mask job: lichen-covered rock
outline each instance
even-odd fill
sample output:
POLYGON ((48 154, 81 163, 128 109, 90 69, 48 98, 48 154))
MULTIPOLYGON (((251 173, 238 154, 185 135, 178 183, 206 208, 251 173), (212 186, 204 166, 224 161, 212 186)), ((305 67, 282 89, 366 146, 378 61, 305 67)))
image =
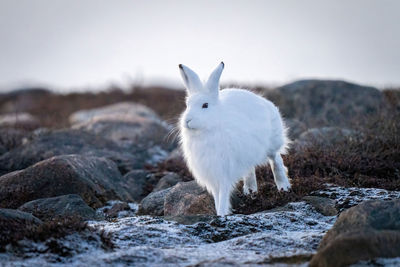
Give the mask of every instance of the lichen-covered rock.
POLYGON ((322 240, 319 247, 318 252, 311 260, 310 266, 346 266, 357 262, 361 260, 368 260, 381 257, 400 257, 400 199, 389 201, 368 201, 342 212, 338 219, 335 223, 331 230, 329 230, 322 240))
POLYGON ((342 81, 324 80, 301 80, 283 86, 276 89, 281 94, 278 105, 284 116, 288 118, 295 118, 304 123, 309 127, 332 126, 347 127, 351 126, 353 120, 360 116, 377 113, 384 103, 384 99, 382 94, 377 88, 362 86, 342 81))
POLYGON ((39 134, 27 143, 12 150, 0 156, 0 174, 23 169, 38 162, 54 156, 72 154, 77 154, 91 156, 104 157, 113 161, 118 165, 118 169, 124 173, 136 168, 140 168, 154 156, 147 150, 133 145, 128 147, 122 147, 110 140, 85 132, 77 130, 66 130, 50 131, 39 134))
POLYGON ((186 215, 207 214, 216 214, 213 197, 203 188, 198 185, 196 181, 191 181, 189 182, 181 182, 176 185, 169 191, 165 197, 164 206, 164 216, 186 215))
POLYGON ((168 188, 163 190, 157 191, 151 193, 142 200, 139 206, 138 213, 140 215, 144 215, 163 216, 164 214, 164 205, 165 197, 169 192, 172 188, 168 188))
POLYGON ((107 200, 114 199, 131 200, 129 194, 123 187, 123 179, 114 162, 104 158, 92 157, 86 157, 78 155, 62 155, 45 160, 23 170, 10 173, 0 177, 0 207, 17 208, 27 202, 35 199, 52 197, 69 194, 79 194, 87 204, 92 207, 98 207, 104 204, 107 200))
POLYGON ((85 220, 90 220, 96 218, 96 214, 95 210, 87 205, 79 195, 75 194, 69 194, 56 197, 48 198, 37 199, 26 203, 19 207, 18 210, 30 213, 42 220, 48 220, 53 219, 57 217, 79 217, 85 220))

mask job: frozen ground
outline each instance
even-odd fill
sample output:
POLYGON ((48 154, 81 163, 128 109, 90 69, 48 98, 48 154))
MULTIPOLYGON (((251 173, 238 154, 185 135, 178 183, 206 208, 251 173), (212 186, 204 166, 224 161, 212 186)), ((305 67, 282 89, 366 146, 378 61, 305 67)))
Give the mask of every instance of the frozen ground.
MULTIPOLYGON (((114 249, 106 248, 100 237, 89 232, 71 235, 64 238, 44 243, 34 243, 30 241, 25 241, 22 249, 14 250, 10 247, 8 253, 0 254, 0 262, 5 266, 129 266, 210 266, 239 265, 258 266, 262 265, 275 266, 306 266, 308 261, 315 252, 320 241, 325 232, 330 229, 336 220, 336 216, 324 216, 315 211, 313 207, 303 202, 290 203, 283 208, 249 215, 236 215, 224 217, 208 216, 202 216, 189 218, 200 222, 189 225, 174 222, 183 218, 168 218, 144 216, 137 216, 133 213, 121 212, 119 218, 108 221, 92 221, 88 224, 94 229, 110 234, 114 249), (62 247, 61 251, 65 251, 64 255, 51 252, 51 242, 56 243, 56 247, 62 247)), ((339 210, 352 206, 362 201, 372 199, 391 199, 400 197, 400 192, 390 192, 379 189, 345 188, 331 186, 328 189, 312 193, 315 195, 329 197, 336 200, 339 210)), ((399 263, 399 259, 378 259, 377 262, 394 266, 399 263)), ((373 262, 365 263, 373 267, 373 262)), ((132 205, 133 210, 137 209, 132 205)))

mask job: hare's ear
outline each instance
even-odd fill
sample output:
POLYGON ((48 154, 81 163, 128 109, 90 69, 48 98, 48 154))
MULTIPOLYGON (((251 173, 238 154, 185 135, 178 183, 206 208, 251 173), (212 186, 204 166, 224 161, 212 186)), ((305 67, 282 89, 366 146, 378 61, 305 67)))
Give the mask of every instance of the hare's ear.
POLYGON ((198 76, 195 72, 186 66, 182 64, 179 64, 179 66, 180 72, 184 82, 186 88, 189 94, 190 93, 191 94, 202 90, 203 86, 203 85, 198 76))
POLYGON ((206 84, 206 88, 212 93, 217 93, 218 95, 219 88, 219 84, 221 75, 224 68, 224 64, 222 61, 217 67, 211 74, 206 84))

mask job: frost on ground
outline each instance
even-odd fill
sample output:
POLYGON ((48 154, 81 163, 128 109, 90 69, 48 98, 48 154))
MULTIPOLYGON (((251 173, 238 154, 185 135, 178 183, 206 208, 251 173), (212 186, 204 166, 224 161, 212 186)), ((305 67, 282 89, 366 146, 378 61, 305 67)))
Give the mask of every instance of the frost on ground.
POLYGON ((392 267, 396 267, 400 266, 400 257, 396 257, 398 258, 380 258, 370 261, 362 261, 356 264, 351 265, 351 267, 358 267, 379 266, 392 267))
POLYGON ((332 185, 328 185, 326 189, 318 191, 312 192, 311 195, 325 197, 335 200, 337 209, 340 212, 353 206, 357 205, 363 201, 372 200, 391 200, 400 198, 400 191, 388 191, 383 189, 371 188, 358 188, 354 187, 346 188, 332 185))
MULTIPOLYGON (((60 246, 64 246, 67 252, 64 256, 50 252, 48 244, 27 242, 24 247, 28 253, 13 253, 11 247, 9 252, 0 254, 0 261, 6 266, 105 266, 109 265, 118 266, 134 265, 139 266, 173 266, 254 265, 281 265, 306 266, 308 261, 315 252, 321 239, 327 230, 331 228, 337 216, 324 216, 315 211, 313 207, 304 202, 288 203, 285 207, 250 215, 234 215, 225 217, 209 216, 199 216, 199 222, 190 225, 186 225, 175 222, 173 218, 138 216, 122 212, 117 219, 106 221, 89 221, 89 226, 99 232, 103 231, 111 236, 111 241, 114 245, 114 249, 108 249, 101 245, 103 241, 85 232, 68 236, 57 241, 60 246)), ((333 187, 313 193, 314 195, 330 197, 337 200, 337 206, 342 209, 368 199, 387 199, 400 197, 400 192, 389 192, 381 189, 345 188, 333 187)), ((131 208, 136 210, 135 206, 131 208)))

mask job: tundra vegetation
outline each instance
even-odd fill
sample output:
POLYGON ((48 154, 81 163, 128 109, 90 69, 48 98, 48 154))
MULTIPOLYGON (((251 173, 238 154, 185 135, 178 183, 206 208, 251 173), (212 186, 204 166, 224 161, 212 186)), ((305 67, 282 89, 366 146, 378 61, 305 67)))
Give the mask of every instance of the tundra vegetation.
POLYGON ((399 264, 399 249, 386 250, 388 243, 393 248, 400 247, 400 200, 400 88, 378 89, 340 81, 302 80, 276 88, 255 87, 250 90, 265 97, 278 106, 287 124, 292 145, 283 160, 289 171, 292 187, 289 192, 278 192, 269 165, 256 167, 258 192, 249 196, 243 193, 241 181, 232 195, 233 216, 216 217, 212 196, 195 183, 183 160, 176 138, 176 123, 185 106, 185 91, 158 87, 134 87, 127 91, 115 87, 96 93, 74 93, 60 94, 41 88, 31 88, 0 94, 0 263, 20 265, 64 265, 151 264, 195 265, 244 264, 303 264, 307 262, 314 266, 339 266, 351 264, 399 264), (354 216, 363 221, 353 221, 354 216))

